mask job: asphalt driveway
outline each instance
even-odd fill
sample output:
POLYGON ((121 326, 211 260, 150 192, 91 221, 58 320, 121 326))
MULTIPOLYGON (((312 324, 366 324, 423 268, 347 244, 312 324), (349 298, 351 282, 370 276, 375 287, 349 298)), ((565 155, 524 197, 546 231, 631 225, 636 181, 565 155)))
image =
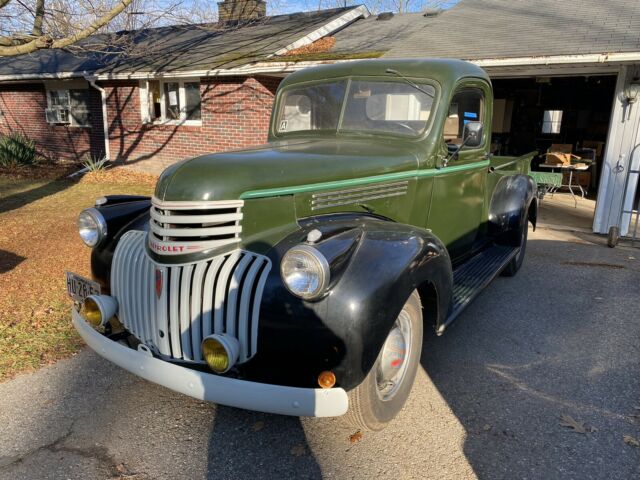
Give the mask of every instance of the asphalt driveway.
POLYGON ((579 238, 566 242, 566 234, 541 231, 531 235, 527 259, 520 273, 513 279, 499 278, 478 298, 442 338, 426 334, 421 366, 410 400, 395 422, 382 432, 349 440, 354 431, 340 419, 299 419, 243 411, 196 401, 138 379, 106 362, 88 350, 40 371, 0 384, 0 479, 75 478, 370 478, 623 479, 640 478, 640 448, 624 442, 624 435, 640 439, 640 250, 627 248, 610 249, 579 238), (560 416, 570 416, 585 433, 560 425, 560 416))

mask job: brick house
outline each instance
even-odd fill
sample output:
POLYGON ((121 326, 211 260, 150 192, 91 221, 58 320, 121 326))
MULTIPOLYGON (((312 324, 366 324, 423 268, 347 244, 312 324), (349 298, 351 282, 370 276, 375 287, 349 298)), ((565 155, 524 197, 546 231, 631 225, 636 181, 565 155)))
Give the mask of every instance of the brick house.
POLYGON ((93 37, 82 42, 80 52, 41 50, 33 54, 0 59, 0 133, 19 131, 36 141, 42 154, 53 159, 83 160, 87 155, 106 158, 157 173, 173 162, 201 154, 254 145, 265 141, 275 92, 285 70, 282 62, 273 61, 272 57, 287 55, 370 14, 361 6, 266 17, 264 0, 226 0, 219 4, 221 21, 215 24, 172 26, 93 37), (106 45, 112 53, 108 55, 91 52, 105 50, 106 45))
POLYGON ((451 57, 464 59, 482 66, 492 78, 495 99, 492 147, 497 154, 519 154, 534 150, 545 152, 553 143, 593 151, 594 163, 584 185, 592 192, 598 191, 591 230, 605 234, 610 226, 620 223, 622 234, 627 233, 632 211, 640 202, 639 175, 627 173, 640 170, 640 108, 634 107, 640 94, 640 3, 636 0, 580 0, 516 2, 505 0, 460 0, 450 9, 409 13, 372 15, 362 6, 266 17, 264 0, 226 0, 219 4, 221 22, 209 25, 176 26, 110 35, 113 54, 106 56, 45 50, 32 55, 0 60, 0 133, 19 129, 38 141, 41 150, 55 157, 81 158, 88 152, 154 171, 183 158, 264 142, 275 90, 281 78, 292 71, 321 63, 380 57, 398 58, 451 57), (547 118, 559 119, 551 130, 545 128, 547 118), (67 112, 64 122, 55 122, 58 111, 67 112))

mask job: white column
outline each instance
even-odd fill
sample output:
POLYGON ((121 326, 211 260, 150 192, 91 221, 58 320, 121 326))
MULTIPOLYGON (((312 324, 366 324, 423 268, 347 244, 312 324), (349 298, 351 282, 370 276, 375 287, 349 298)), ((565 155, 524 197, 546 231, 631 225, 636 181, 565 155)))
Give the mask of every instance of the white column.
MULTIPOLYGON (((640 101, 630 106, 626 101, 623 93, 625 88, 632 80, 640 75, 640 64, 621 68, 616 82, 615 95, 608 137, 606 143, 593 227, 594 232, 607 234, 610 226, 619 225, 623 193, 627 174, 629 169, 638 168, 640 161, 640 131, 640 101)), ((627 190, 624 209, 629 210, 635 191, 635 182, 632 182, 627 190)), ((626 214, 622 219, 621 232, 622 236, 627 233, 630 215, 626 214)))

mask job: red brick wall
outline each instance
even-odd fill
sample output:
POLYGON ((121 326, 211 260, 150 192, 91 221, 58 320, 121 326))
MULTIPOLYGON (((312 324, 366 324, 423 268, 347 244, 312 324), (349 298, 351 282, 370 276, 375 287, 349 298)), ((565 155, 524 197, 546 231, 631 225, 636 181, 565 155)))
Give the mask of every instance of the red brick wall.
POLYGON ((108 95, 108 112, 110 148, 111 157, 141 168, 157 171, 176 161, 202 154, 249 146, 266 142, 269 122, 275 92, 281 79, 265 77, 248 78, 244 77, 225 77, 221 79, 201 79, 202 126, 142 124, 141 120, 139 83, 135 81, 117 81, 103 83, 108 95))
POLYGON ((0 133, 7 134, 16 130, 36 141, 41 154, 53 160, 65 159, 78 160, 83 160, 87 153, 101 157, 104 153, 104 141, 100 93, 93 88, 89 88, 89 108, 91 112, 91 127, 74 127, 58 125, 51 125, 46 122, 45 111, 47 107, 46 92, 43 84, 26 84, 0 85, 0 133))

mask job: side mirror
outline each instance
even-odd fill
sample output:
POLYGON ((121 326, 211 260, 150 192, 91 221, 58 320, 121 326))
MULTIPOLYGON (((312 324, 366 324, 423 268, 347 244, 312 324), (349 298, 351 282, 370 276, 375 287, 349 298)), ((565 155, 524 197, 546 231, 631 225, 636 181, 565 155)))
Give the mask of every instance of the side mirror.
POLYGON ((481 146, 483 138, 483 122, 470 121, 465 124, 463 130, 463 145, 467 147, 477 147, 481 146))

